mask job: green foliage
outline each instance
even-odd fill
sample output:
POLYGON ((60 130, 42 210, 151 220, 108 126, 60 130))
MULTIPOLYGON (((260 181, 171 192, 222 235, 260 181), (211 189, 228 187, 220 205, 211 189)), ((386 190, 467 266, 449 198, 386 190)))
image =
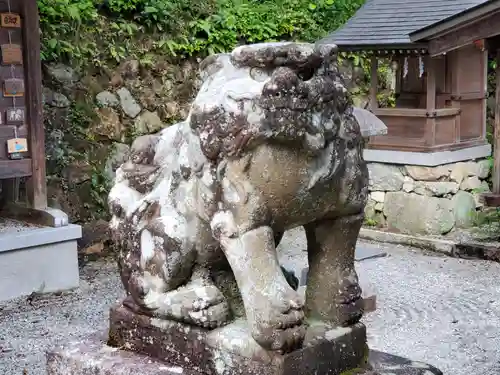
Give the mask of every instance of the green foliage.
POLYGON ((52 113, 56 110, 48 106, 45 107, 44 112, 45 113, 44 122, 46 137, 46 158, 47 168, 49 176, 59 176, 63 175, 65 169, 74 162, 83 158, 71 145, 71 141, 75 138, 84 139, 85 130, 89 123, 89 119, 77 103, 73 103, 66 114, 64 122, 68 127, 62 128, 58 125, 62 122, 52 113))
POLYGON ((78 189, 82 190, 78 183, 70 180, 67 175, 67 169, 79 165, 88 166, 90 181, 88 181, 89 188, 87 193, 91 201, 83 204, 88 211, 87 217, 92 219, 105 218, 107 214, 107 207, 106 198, 110 188, 110 182, 102 165, 103 160, 96 160, 92 154, 102 147, 101 143, 95 140, 91 131, 91 126, 94 119, 95 113, 89 105, 84 102, 73 102, 66 112, 64 118, 60 118, 57 114, 57 110, 46 105, 45 112, 46 152, 48 182, 57 185, 67 192, 73 192, 78 189), (74 147, 80 142, 80 147, 74 147), (64 123, 64 128, 60 127, 64 123))
POLYGON ((77 60, 91 53, 92 43, 86 41, 82 43, 80 39, 82 35, 86 35, 92 31, 91 25, 95 23, 98 16, 93 0, 39 0, 38 3, 40 15, 40 26, 42 30, 42 60, 54 60, 61 56, 72 56, 73 59, 77 60))
POLYGON ((108 212, 107 201, 107 197, 111 187, 111 182, 105 173, 103 173, 101 166, 96 165, 92 165, 92 170, 90 186, 90 196, 92 200, 94 212, 93 213, 94 219, 107 217, 108 212))
POLYGON ((372 227, 376 227, 379 223, 374 219, 369 218, 365 218, 364 223, 367 226, 372 227))
MULTIPOLYGON (((350 17, 365 0, 126 0, 38 0, 42 38, 42 59, 45 63, 55 61, 65 63, 81 69, 85 73, 97 71, 112 71, 115 65, 128 58, 138 59, 143 67, 155 64, 157 56, 164 56, 168 61, 189 57, 204 57, 209 54, 228 51, 240 44, 283 40, 314 41, 333 31, 350 17)), ((102 164, 102 158, 94 155, 101 146, 90 130, 95 113, 93 109, 95 103, 87 100, 72 104, 62 119, 60 115, 63 110, 46 107, 45 120, 47 147, 47 166, 50 183, 60 186, 68 193, 77 191, 84 194, 83 205, 91 217, 106 217, 106 196, 109 189, 109 182, 102 164), (84 183, 75 183, 69 180, 67 173, 80 165, 85 167, 88 178, 84 183)))
POLYGON ((471 233, 475 241, 484 241, 488 242, 493 241, 500 241, 500 208, 486 208, 481 211, 477 211, 475 218, 475 228, 472 229, 471 233))
POLYGON ((43 61, 62 60, 78 65, 101 64, 119 61, 130 56, 140 58, 146 53, 160 52, 173 57, 200 56, 229 50, 239 44, 283 40, 314 41, 339 27, 357 10, 364 0, 192 0, 188 2, 181 0, 39 0, 42 35, 42 57, 43 61))

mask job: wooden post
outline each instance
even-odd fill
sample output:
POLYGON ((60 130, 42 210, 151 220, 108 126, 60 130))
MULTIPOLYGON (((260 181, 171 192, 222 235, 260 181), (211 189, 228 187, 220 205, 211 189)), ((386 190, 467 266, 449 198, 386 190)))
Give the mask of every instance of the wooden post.
POLYGON ((495 111, 494 134, 494 155, 493 174, 492 178, 493 182, 493 194, 500 194, 500 48, 497 51, 496 64, 497 62, 496 71, 496 82, 495 111))
POLYGON ((436 122, 435 118, 432 114, 436 109, 436 75, 435 60, 429 56, 426 60, 426 69, 427 73, 426 86, 426 109, 429 115, 431 115, 432 117, 427 118, 426 125, 425 136, 426 144, 429 146, 433 146, 435 143, 435 132, 436 122))
POLYGON ((26 95, 26 103, 27 121, 29 129, 29 145, 31 150, 32 160, 32 175, 27 181, 27 193, 30 206, 34 209, 38 209, 42 210, 47 208, 46 166, 45 163, 45 147, 44 130, 42 110, 43 110, 42 99, 42 79, 40 50, 39 14, 36 0, 23 0, 24 32, 24 60, 26 95))
MULTIPOLYGON (((449 62, 450 78, 449 85, 450 83, 451 101, 451 107, 454 108, 461 109, 461 100, 460 102, 461 91, 459 73, 460 75, 459 62, 459 56, 457 51, 452 51, 446 55, 449 62)), ((455 116, 455 143, 460 143, 461 139, 461 115, 455 116)))
POLYGON ((371 61, 371 78, 370 97, 370 101, 371 109, 373 110, 378 108, 377 91, 378 93, 378 60, 376 56, 372 56, 371 61))
POLYGON ((436 109, 436 74, 435 63, 434 58, 428 57, 426 62, 427 68, 427 88, 426 107, 427 111, 431 112, 436 109))
POLYGON ((395 71, 396 77, 396 85, 395 92, 398 96, 403 90, 402 89, 403 76, 404 66, 404 58, 402 57, 398 57, 395 61, 397 62, 398 66, 396 72, 395 71))

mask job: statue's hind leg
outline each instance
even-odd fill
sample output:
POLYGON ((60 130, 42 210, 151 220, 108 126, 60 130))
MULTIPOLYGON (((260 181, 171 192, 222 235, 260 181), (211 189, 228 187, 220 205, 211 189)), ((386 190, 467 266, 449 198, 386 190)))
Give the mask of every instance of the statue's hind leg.
MULTIPOLYGON (((133 245, 136 249, 130 253, 137 256, 121 272, 129 275, 126 287, 129 293, 129 297, 124 304, 128 307, 142 313, 164 319, 179 321, 208 328, 213 328, 223 324, 229 319, 229 309, 225 298, 209 277, 208 271, 196 265, 196 251, 187 234, 188 225, 182 216, 175 213, 171 215, 154 218, 139 232, 133 245)), ((126 259, 123 263, 128 264, 126 259)))
POLYGON ((309 265, 309 270, 306 294, 306 317, 315 320, 319 320, 342 326, 350 325, 359 321, 363 314, 361 291, 354 265, 356 241, 365 215, 361 214, 317 221, 305 226, 307 238, 309 265))

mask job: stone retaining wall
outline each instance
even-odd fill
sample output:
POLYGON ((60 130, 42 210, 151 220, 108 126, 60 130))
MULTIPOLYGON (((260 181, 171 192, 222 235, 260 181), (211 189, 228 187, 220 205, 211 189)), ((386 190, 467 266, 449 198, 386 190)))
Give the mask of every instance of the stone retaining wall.
POLYGON ((376 163, 368 163, 370 178, 370 195, 366 210, 366 224, 405 234, 419 234, 442 235, 455 229, 472 227, 476 224, 477 213, 483 207, 478 198, 480 194, 490 190, 487 180, 490 174, 491 167, 489 159, 451 164, 435 167, 406 166, 376 163))

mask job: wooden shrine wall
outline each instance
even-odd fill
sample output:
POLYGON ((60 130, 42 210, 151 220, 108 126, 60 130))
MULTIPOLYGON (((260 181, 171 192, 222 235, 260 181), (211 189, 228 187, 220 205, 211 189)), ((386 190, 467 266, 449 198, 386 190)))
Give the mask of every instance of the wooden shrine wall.
POLYGON ((2 89, 0 97, 0 179, 29 176, 32 174, 31 156, 28 138, 29 132, 26 110, 25 85, 24 40, 24 20, 22 16, 24 0, 0 0, 0 80, 2 89))
POLYGON ((453 56, 456 60, 456 64, 453 76, 453 83, 456 93, 455 95, 461 109, 459 135, 461 141, 469 141, 479 139, 485 139, 486 134, 486 114, 487 56, 485 52, 481 51, 472 45, 460 48, 449 53, 450 57, 453 56))

